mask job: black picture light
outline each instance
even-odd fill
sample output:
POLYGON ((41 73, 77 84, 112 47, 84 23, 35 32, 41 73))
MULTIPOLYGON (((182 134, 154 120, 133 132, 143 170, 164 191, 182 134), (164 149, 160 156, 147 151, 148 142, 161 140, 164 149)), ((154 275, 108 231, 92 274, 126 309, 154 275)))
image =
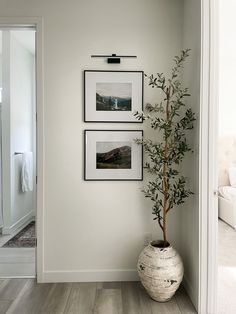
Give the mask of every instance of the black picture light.
POLYGON ((110 55, 91 55, 91 58, 107 58, 107 62, 110 64, 119 64, 121 60, 121 58, 137 58, 137 56, 131 55, 120 55, 112 54, 110 55))

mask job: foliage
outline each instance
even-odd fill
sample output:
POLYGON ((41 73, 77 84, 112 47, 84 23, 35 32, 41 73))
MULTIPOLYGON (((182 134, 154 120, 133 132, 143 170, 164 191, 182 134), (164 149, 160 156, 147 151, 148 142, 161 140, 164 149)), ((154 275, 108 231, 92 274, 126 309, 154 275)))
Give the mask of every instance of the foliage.
POLYGON ((162 140, 158 142, 148 139, 135 140, 138 144, 142 145, 147 157, 147 162, 145 162, 144 167, 152 176, 152 178, 143 190, 145 197, 150 198, 153 203, 152 212, 160 227, 162 229, 164 244, 167 245, 167 214, 173 207, 184 203, 186 198, 193 194, 186 186, 186 177, 182 176, 177 166, 182 162, 186 153, 192 151, 190 146, 187 141, 186 134, 187 131, 193 129, 195 119, 195 115, 189 107, 186 110, 185 99, 190 96, 188 88, 183 87, 180 77, 184 62, 189 55, 190 49, 181 51, 180 56, 175 56, 174 61, 174 65, 171 72, 171 76, 168 80, 163 73, 157 73, 155 77, 152 73, 150 76, 145 75, 150 87, 160 89, 164 98, 159 103, 153 104, 148 103, 143 113, 136 112, 135 115, 138 120, 144 120, 149 123, 151 128, 161 134, 162 140))

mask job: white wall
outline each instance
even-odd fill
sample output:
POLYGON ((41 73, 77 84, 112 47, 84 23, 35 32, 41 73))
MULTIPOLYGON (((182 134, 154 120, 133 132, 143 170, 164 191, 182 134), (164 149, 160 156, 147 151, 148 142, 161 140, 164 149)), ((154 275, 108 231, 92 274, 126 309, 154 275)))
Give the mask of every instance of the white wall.
POLYGON ((188 99, 188 104, 192 109, 195 112, 197 120, 195 124, 194 130, 189 133, 189 140, 194 151, 194 153, 188 155, 182 167, 184 173, 189 179, 189 184, 192 190, 195 194, 189 198, 185 205, 181 208, 180 215, 180 244, 179 249, 184 260, 185 270, 185 285, 196 308, 197 307, 198 301, 199 259, 199 182, 198 170, 199 168, 199 119, 200 97, 200 72, 201 40, 201 0, 184 0, 184 6, 183 29, 183 48, 191 48, 191 54, 189 59, 186 63, 184 70, 184 83, 186 87, 189 87, 191 96, 188 99))
MULTIPOLYGON (((2 55, 0 52, 0 89, 2 86, 2 55)), ((0 35, 0 40, 1 40, 1 36, 0 35)), ((0 46, 1 44, 1 43, 0 41, 0 46)))
POLYGON ((0 89, 2 86, 2 31, 0 31, 0 89))
MULTIPOLYGON (((123 279, 136 278, 136 261, 143 244, 143 235, 151 229, 155 238, 160 236, 158 227, 152 223, 150 204, 145 202, 140 192, 141 182, 83 182, 83 129, 90 128, 138 129, 141 125, 111 124, 93 124, 83 123, 83 69, 94 69, 143 70, 148 73, 169 71, 172 57, 178 53, 182 47, 182 0, 152 0, 110 1, 106 0, 92 1, 37 1, 14 0, 6 6, 0 3, 0 11, 3 16, 44 16, 44 66, 45 108, 44 112, 45 138, 45 165, 44 258, 44 280, 64 280, 72 277, 73 280, 84 279, 96 280, 99 276, 103 279, 123 279), (102 59, 91 59, 90 55, 102 53, 133 54, 137 55, 138 59, 124 59, 120 65, 109 65, 102 59), (103 270, 111 270, 104 275, 103 270)), ((175 224, 175 214, 172 214, 169 228, 170 240, 174 242, 179 229, 175 224)), ((155 97, 145 89, 145 101, 155 97)))
MULTIPOLYGON (((2 82, 2 33, 0 30, 0 106, 1 104, 2 98, 1 94, 2 82)), ((0 182, 0 229, 3 225, 3 220, 2 203, 2 188, 1 179, 0 182)), ((0 112, 0 145, 1 143, 1 136, 2 138, 1 129, 1 109, 0 112)), ((2 176, 2 170, 0 167, 0 179, 2 176)), ((1 163, 1 149, 0 151, 0 165, 1 163)))
POLYGON ((22 162, 22 155, 13 156, 15 152, 34 151, 34 146, 35 136, 33 121, 36 118, 33 116, 34 110, 34 96, 33 91, 34 75, 34 56, 16 39, 15 34, 18 31, 11 31, 11 46, 10 75, 10 79, 11 119, 11 143, 12 165, 12 202, 11 223, 14 224, 27 215, 34 215, 36 207, 34 200, 35 187, 32 192, 27 192, 23 193, 21 189, 20 178, 22 162))
POLYGON ((3 217, 4 223, 6 227, 5 233, 9 233, 11 225, 11 209, 12 205, 11 198, 11 152, 10 129, 11 128, 10 121, 10 59, 10 31, 7 30, 2 33, 2 58, 4 61, 2 64, 2 85, 3 89, 2 98, 2 130, 1 134, 2 138, 2 192, 4 196, 3 199, 3 217))
POLYGON ((236 8, 236 4, 234 0, 223 0, 219 1, 220 5, 219 14, 219 35, 220 33, 219 42, 219 88, 219 137, 236 136, 236 125, 235 121, 236 113, 236 107, 233 93, 235 89, 235 80, 236 60, 235 56, 236 52, 236 46, 235 41, 231 39, 234 37, 236 25, 236 21, 234 15, 236 8))
POLYGON ((3 143, 2 147, 3 155, 3 166, 4 170, 3 183, 4 189, 11 189, 3 197, 7 196, 3 203, 4 223, 3 233, 8 233, 13 229, 22 225, 34 215, 36 207, 35 202, 35 191, 23 193, 21 189, 21 183, 20 179, 22 162, 22 155, 15 155, 14 152, 34 151, 35 131, 34 133, 33 114, 34 110, 33 107, 35 103, 34 98, 33 80, 34 80, 33 74, 34 58, 31 54, 16 38, 13 31, 7 31, 6 37, 9 39, 5 41, 4 51, 7 50, 7 55, 4 54, 4 62, 7 74, 3 76, 4 92, 4 99, 8 98, 9 102, 3 100, 3 143), (11 179, 6 179, 8 177, 11 179))

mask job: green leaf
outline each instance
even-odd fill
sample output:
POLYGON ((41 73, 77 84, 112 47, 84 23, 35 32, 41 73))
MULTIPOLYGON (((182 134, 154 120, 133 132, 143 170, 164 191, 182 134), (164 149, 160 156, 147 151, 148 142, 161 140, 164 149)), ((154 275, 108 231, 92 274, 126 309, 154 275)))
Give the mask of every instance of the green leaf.
POLYGON ((146 104, 144 112, 134 112, 134 115, 138 121, 143 121, 147 129, 152 130, 150 138, 136 139, 135 143, 143 146, 145 156, 144 169, 149 175, 149 181, 143 189, 144 196, 150 200, 153 204, 152 209, 153 219, 160 223, 163 219, 163 211, 166 211, 184 203, 187 198, 194 193, 187 187, 186 179, 181 173, 179 166, 183 161, 187 153, 193 151, 187 140, 187 133, 193 129, 196 118, 192 109, 187 107, 186 99, 191 96, 188 88, 183 86, 182 79, 182 71, 184 63, 189 56, 190 49, 186 49, 181 51, 180 55, 173 58, 174 64, 172 68, 170 78, 162 73, 150 74, 145 74, 147 85, 158 90, 158 101, 146 104))

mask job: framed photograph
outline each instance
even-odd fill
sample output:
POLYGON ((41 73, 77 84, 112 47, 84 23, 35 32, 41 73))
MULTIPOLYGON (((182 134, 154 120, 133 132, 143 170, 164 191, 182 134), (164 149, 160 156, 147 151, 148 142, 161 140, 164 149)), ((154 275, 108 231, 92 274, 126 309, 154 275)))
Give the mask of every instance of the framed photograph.
POLYGON ((143 71, 100 71, 86 70, 84 73, 84 122, 118 122, 141 123, 143 121, 138 121, 133 115, 135 111, 141 112, 143 109, 143 71))
POLYGON ((135 143, 135 139, 141 139, 143 136, 143 130, 84 130, 84 179, 87 180, 97 181, 101 180, 112 181, 139 181, 143 180, 143 151, 142 146, 135 143))

